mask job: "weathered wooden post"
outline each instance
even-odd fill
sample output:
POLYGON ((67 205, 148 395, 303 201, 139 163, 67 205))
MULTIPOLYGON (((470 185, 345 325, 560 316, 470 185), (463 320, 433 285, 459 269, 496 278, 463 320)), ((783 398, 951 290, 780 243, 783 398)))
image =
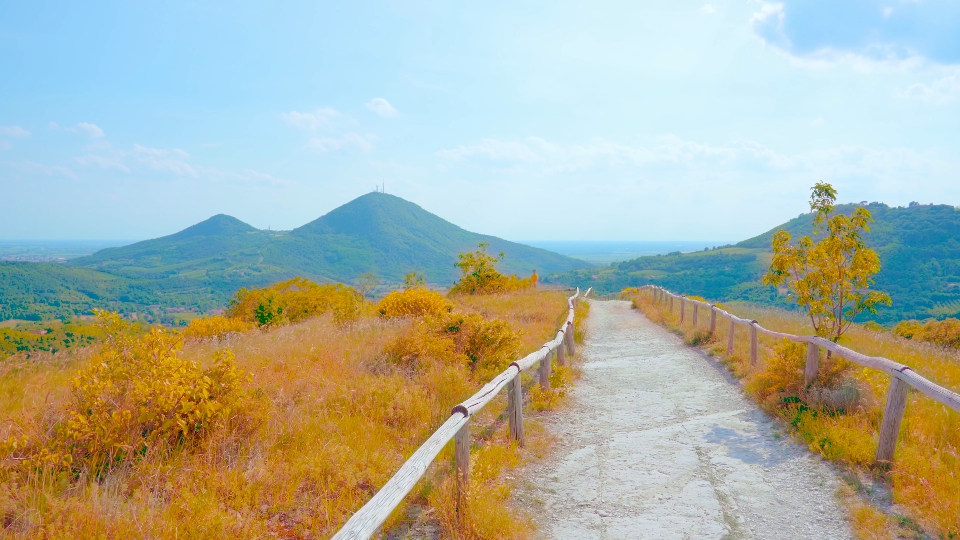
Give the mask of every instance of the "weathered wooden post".
POLYGON ((716 306, 711 304, 710 327, 710 334, 713 335, 716 330, 716 306))
POLYGON ((905 410, 909 385, 893 375, 888 392, 880 429, 878 445, 876 456, 876 463, 887 468, 893 461, 901 424, 905 410))
POLYGON ((728 356, 732 355, 734 347, 734 343, 736 323, 732 316, 730 318, 730 323, 728 335, 727 348, 727 354, 728 356))
POLYGON ((685 299, 684 297, 680 297, 680 321, 681 327, 684 322, 685 318, 685 299))
POLYGON ((566 342, 567 354, 572 357, 576 355, 575 334, 575 327, 572 321, 567 326, 564 336, 566 342))
POLYGON ((456 499, 457 513, 462 516, 467 509, 467 496, 469 488, 470 470, 470 423, 468 417, 466 422, 457 432, 454 437, 455 449, 456 485, 457 495, 456 499))
POLYGON ((668 298, 670 298, 670 311, 672 314, 672 312, 674 308, 674 299, 672 295, 668 298))
POLYGON ((819 357, 819 348, 814 342, 807 342, 807 352, 805 370, 805 385, 809 386, 816 377, 818 369, 819 357))
POLYGON ((545 390, 550 390, 550 383, 549 379, 551 368, 552 353, 548 351, 540 363, 539 370, 539 385, 545 390))
POLYGON ((521 380, 521 376, 518 370, 517 375, 507 384, 509 426, 511 439, 517 442, 521 448, 525 445, 523 422, 523 402, 521 380))
POLYGON ((558 365, 566 365, 566 357, 565 348, 563 342, 556 348, 557 361, 558 365))
POLYGON ((750 324, 750 364, 751 368, 756 368, 758 361, 758 344, 757 321, 753 320, 750 324))
POLYGON ((696 328, 698 324, 698 313, 699 303, 695 301, 693 303, 693 318, 692 323, 694 328, 696 328))

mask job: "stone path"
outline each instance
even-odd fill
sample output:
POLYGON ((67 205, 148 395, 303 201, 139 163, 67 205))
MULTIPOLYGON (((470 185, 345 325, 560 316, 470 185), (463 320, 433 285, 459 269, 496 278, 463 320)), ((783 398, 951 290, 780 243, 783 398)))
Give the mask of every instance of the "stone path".
POLYGON ((621 301, 592 302, 586 345, 581 347, 583 375, 572 391, 570 403, 546 419, 547 429, 556 435, 560 444, 551 458, 524 471, 525 482, 517 494, 536 517, 542 537, 559 539, 682 538, 852 538, 852 533, 836 495, 839 481, 829 466, 794 442, 747 397, 725 371, 621 301))

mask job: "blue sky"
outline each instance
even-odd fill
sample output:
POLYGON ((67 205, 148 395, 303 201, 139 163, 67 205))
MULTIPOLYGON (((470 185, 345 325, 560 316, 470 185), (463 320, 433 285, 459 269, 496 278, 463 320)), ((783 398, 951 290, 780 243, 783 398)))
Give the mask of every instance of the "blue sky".
POLYGON ((960 2, 911 1, 510 2, 248 3, 0 2, 0 238, 140 239, 167 234, 221 212, 262 228, 290 229, 380 186, 468 229, 521 240, 737 240, 753 236, 805 211, 809 187, 821 179, 835 184, 843 201, 960 203, 960 2))

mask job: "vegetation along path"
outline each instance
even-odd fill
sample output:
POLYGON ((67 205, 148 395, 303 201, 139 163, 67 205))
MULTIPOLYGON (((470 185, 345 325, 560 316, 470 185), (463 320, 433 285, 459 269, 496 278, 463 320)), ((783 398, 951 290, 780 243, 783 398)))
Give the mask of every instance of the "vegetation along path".
POLYGON ((745 396, 724 370, 621 301, 597 301, 591 306, 582 377, 571 394, 571 404, 547 419, 547 429, 557 437, 558 447, 552 458, 532 467, 518 495, 525 501, 540 501, 544 506, 536 511, 540 532, 548 538, 852 538, 852 533, 836 494, 840 481, 828 466, 793 441, 745 396))

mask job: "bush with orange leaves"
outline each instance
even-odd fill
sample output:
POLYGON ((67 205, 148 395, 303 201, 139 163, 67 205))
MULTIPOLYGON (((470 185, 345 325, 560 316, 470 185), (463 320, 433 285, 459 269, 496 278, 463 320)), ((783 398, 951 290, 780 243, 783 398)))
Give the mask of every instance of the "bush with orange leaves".
POLYGON ((243 332, 255 328, 254 324, 235 317, 213 316, 193 319, 183 332, 185 339, 194 340, 212 339, 217 340, 222 339, 230 334, 243 332))
POLYGON ((157 328, 140 337, 117 314, 98 311, 97 316, 99 325, 106 336, 100 351, 83 366, 71 382, 73 399, 60 414, 63 418, 53 428, 50 436, 42 440, 9 439, 0 445, 7 458, 19 463, 22 471, 70 469, 77 476, 101 476, 109 469, 150 453, 189 445, 223 424, 237 411, 244 396, 241 386, 244 377, 235 367, 233 354, 228 350, 217 350, 212 368, 202 369, 198 363, 179 357, 182 338, 176 333, 157 328))
POLYGON ((376 308, 381 317, 390 318, 412 316, 410 317, 438 316, 452 311, 453 305, 442 295, 421 286, 414 286, 400 291, 392 291, 379 302, 376 308))
POLYGON ((339 283, 333 284, 318 284, 302 277, 297 277, 292 279, 257 289, 241 288, 232 300, 226 315, 263 327, 295 322, 326 313, 332 313, 338 322, 345 322, 355 319, 369 309, 369 305, 354 288, 339 283))
POLYGON ((933 343, 945 347, 960 348, 960 320, 953 318, 948 318, 941 321, 931 320, 924 323, 915 320, 903 321, 897 324, 892 331, 895 334, 908 339, 933 343))
POLYGON ((520 336, 507 321, 499 319, 486 319, 477 313, 444 313, 440 315, 425 318, 416 325, 413 331, 400 336, 387 348, 387 356, 394 363, 414 367, 430 359, 448 363, 458 363, 470 367, 474 379, 485 381, 502 371, 520 354, 520 336))

